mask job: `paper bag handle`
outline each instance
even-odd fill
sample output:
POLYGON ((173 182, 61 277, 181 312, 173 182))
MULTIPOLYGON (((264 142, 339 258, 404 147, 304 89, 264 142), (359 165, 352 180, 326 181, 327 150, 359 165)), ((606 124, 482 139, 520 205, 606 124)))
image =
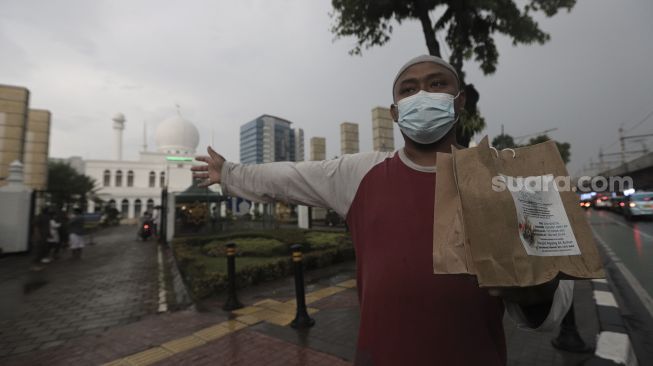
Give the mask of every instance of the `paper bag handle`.
MULTIPOLYGON (((510 148, 505 148, 507 149, 503 149, 500 151, 505 151, 507 150, 512 151, 513 155, 513 160, 516 156, 516 151, 514 149, 510 148)), ((495 147, 491 147, 489 148, 495 151, 497 158, 499 157, 499 153, 497 149, 495 147)))

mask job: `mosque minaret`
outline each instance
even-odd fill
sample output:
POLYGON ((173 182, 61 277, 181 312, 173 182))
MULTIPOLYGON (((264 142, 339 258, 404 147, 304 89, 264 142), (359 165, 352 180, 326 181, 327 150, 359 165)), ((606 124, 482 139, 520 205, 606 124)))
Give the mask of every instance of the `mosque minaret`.
POLYGON ((118 161, 122 160, 122 135, 124 130, 125 118, 122 113, 118 113, 113 117, 114 141, 114 160, 118 160, 118 161))

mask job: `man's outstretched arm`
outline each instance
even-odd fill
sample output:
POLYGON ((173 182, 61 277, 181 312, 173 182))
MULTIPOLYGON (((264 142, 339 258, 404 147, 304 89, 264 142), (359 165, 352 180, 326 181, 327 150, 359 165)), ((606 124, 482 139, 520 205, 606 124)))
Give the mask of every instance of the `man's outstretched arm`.
POLYGON ((206 165, 192 167, 194 179, 204 179, 200 186, 206 186, 217 183, 221 184, 224 194, 241 197, 254 201, 262 202, 281 201, 296 204, 301 204, 318 207, 331 208, 345 218, 363 176, 375 165, 388 157, 390 153, 363 153, 343 156, 337 159, 305 162, 280 162, 250 165, 244 165, 228 162, 209 146, 209 155, 197 157, 197 160, 206 163, 206 165))

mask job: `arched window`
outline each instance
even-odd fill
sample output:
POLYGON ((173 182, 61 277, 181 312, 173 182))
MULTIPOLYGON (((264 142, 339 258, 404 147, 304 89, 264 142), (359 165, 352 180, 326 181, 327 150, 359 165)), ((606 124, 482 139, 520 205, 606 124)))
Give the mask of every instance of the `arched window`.
POLYGON ((127 186, 129 187, 133 187, 134 181, 134 172, 130 170, 129 170, 127 174, 127 186))
POLYGON ((122 217, 127 217, 129 209, 129 202, 127 199, 123 199, 121 203, 121 214, 124 216, 122 217))
POLYGON ((149 174, 149 187, 155 187, 156 173, 152 171, 149 174))
POLYGON ((152 213, 154 206, 154 201, 152 199, 148 199, 146 205, 146 209, 151 213, 152 213))
POLYGON ((110 186, 111 176, 111 174, 109 170, 105 170, 103 174, 103 186, 107 187, 110 186))
POLYGON ((134 217, 140 217, 141 215, 142 206, 142 202, 140 199, 136 199, 134 203, 134 217))
POLYGON ((122 172, 121 170, 117 170, 116 172, 115 181, 115 186, 117 187, 121 187, 122 185, 122 172))
POLYGON ((160 172, 160 187, 164 187, 165 185, 165 172, 160 172))

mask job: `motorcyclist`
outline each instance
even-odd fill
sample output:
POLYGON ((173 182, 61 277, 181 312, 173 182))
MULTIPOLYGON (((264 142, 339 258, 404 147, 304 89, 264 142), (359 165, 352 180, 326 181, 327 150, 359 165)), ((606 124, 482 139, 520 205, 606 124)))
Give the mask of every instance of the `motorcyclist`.
POLYGON ((145 240, 151 236, 153 228, 153 224, 152 215, 149 211, 145 211, 141 217, 139 221, 139 225, 138 236, 143 240, 145 240), (145 228, 146 224, 149 227, 145 228))

